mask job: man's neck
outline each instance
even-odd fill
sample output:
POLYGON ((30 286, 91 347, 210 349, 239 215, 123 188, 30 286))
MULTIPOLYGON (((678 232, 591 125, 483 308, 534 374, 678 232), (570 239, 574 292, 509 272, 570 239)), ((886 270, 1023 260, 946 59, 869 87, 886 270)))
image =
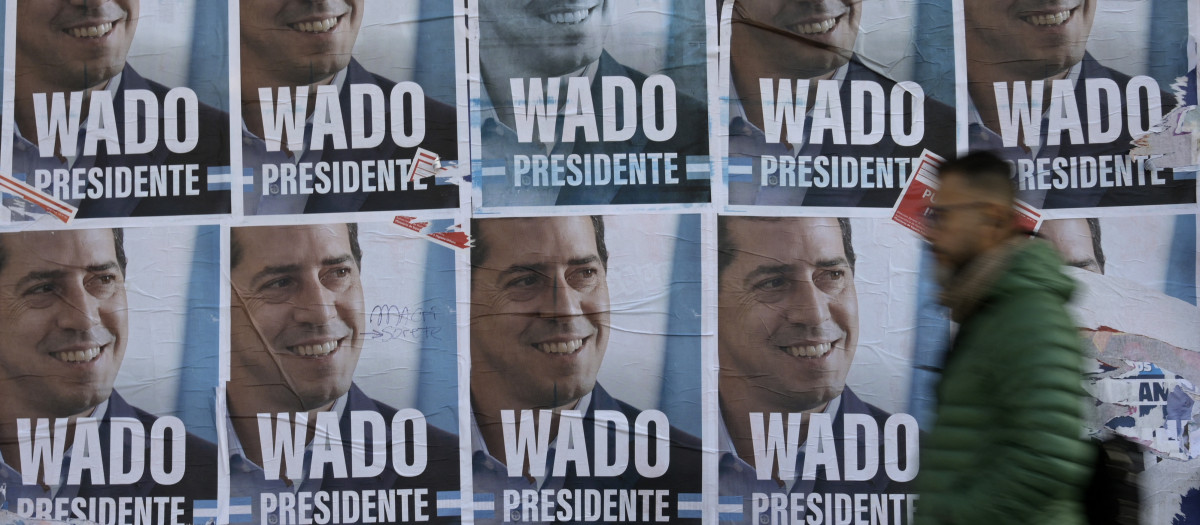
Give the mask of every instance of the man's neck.
MULTIPOLYGON (((805 407, 778 402, 784 398, 780 396, 762 399, 754 393, 761 389, 761 385, 751 385, 749 381, 743 378, 739 379, 722 376, 719 380, 720 397, 719 401, 721 416, 731 439, 737 455, 749 465, 755 466, 755 444, 749 418, 750 412, 787 414, 794 413, 804 413, 798 433, 802 439, 806 436, 809 423, 809 415, 824 411, 829 405, 828 401, 812 407, 805 407)), ((777 465, 772 477, 780 479, 777 465)))
MULTIPOLYGON (((1012 71, 1004 67, 968 60, 967 64, 968 72, 968 91, 971 101, 975 106, 984 125, 989 129, 995 131, 1000 130, 999 104, 997 100, 995 87, 998 83, 1002 83, 1008 87, 1008 94, 1013 92, 1012 84, 1016 82, 1029 82, 1035 80, 1044 80, 1041 100, 1048 101, 1051 95, 1052 81, 1067 78, 1074 64, 1044 79, 1031 79, 1019 72, 1012 71)), ((1003 106, 1007 107, 1010 101, 1005 101, 1003 106)))
MULTIPOLYGON (((38 93, 72 92, 60 86, 54 85, 44 81, 33 72, 23 71, 18 71, 15 77, 15 115, 14 122, 21 135, 31 142, 36 144, 38 140, 37 116, 34 107, 33 94, 38 93)), ((106 89, 111 78, 83 90, 84 95, 80 111, 79 123, 85 121, 88 116, 91 94, 96 91, 106 89)), ((69 94, 66 100, 69 104, 69 94)))
POLYGON ((296 406, 263 406, 253 393, 243 393, 231 388, 228 398, 228 410, 230 419, 238 440, 242 446, 245 457, 257 465, 262 465, 262 451, 258 423, 258 414, 266 414, 272 418, 272 424, 279 424, 273 419, 277 413, 289 413, 294 424, 296 413, 307 413, 306 443, 310 443, 315 435, 314 431, 318 413, 330 410, 337 400, 331 401, 319 407, 309 410, 296 406))
POLYGON ((501 417, 501 410, 513 410, 519 419, 520 410, 534 410, 534 435, 538 435, 540 423, 539 410, 552 410, 549 434, 551 443, 557 434, 561 411, 574 409, 578 406, 580 399, 576 399, 557 407, 542 407, 522 406, 516 402, 496 402, 496 398, 482 399, 472 395, 472 406, 476 423, 490 455, 503 463, 507 465, 506 450, 504 442, 504 430, 501 417))
MULTIPOLYGON (((501 123, 511 129, 515 129, 515 112, 511 82, 514 79, 524 80, 531 78, 557 78, 564 79, 582 72, 596 71, 590 68, 599 63, 598 59, 577 69, 560 74, 547 76, 544 72, 533 71, 514 63, 502 64, 488 63, 481 65, 481 79, 491 103, 501 123)), ((560 93, 566 91, 566 82, 560 82, 560 93)), ((543 89, 547 89, 547 85, 543 83, 543 89)))
MULTIPOLYGON (((245 65, 242 69, 241 108, 243 121, 248 129, 257 137, 264 138, 264 129, 262 108, 263 100, 259 89, 269 89, 271 101, 278 102, 279 87, 286 87, 290 89, 289 97, 295 105, 295 89, 305 84, 294 84, 289 80, 263 75, 262 70, 253 71, 245 65)), ((329 76, 308 84, 308 95, 304 115, 306 120, 312 114, 316 99, 315 95, 318 87, 331 84, 337 76, 337 72, 329 76)), ((278 107, 270 108, 272 113, 278 113, 278 107)))
MULTIPOLYGON (((36 427, 36 419, 50 417, 50 431, 54 432, 55 422, 53 416, 26 410, 14 410, 10 406, 0 411, 0 453, 9 467, 20 473, 21 465, 20 442, 23 437, 27 442, 31 436, 21 436, 18 430, 17 419, 29 419, 31 428, 36 427)), ((96 407, 92 406, 77 414, 68 417, 67 430, 64 440, 67 450, 72 446, 75 430, 75 424, 79 418, 93 416, 100 417, 104 414, 94 414, 96 407)), ((39 473, 39 482, 40 482, 45 473, 39 473)))
MULTIPOLYGON (((753 70, 749 71, 741 71, 734 64, 731 68, 732 80, 743 108, 744 113, 753 125, 760 130, 765 129, 762 110, 763 106, 763 95, 761 89, 760 78, 777 78, 775 74, 765 72, 761 73, 753 70)), ((813 107, 819 80, 830 80, 837 74, 838 67, 823 74, 810 78, 805 107, 809 108, 813 107)), ((781 139, 784 143, 801 142, 804 137, 786 137, 786 128, 781 139)), ((794 86, 794 82, 802 79, 777 79, 777 82, 787 82, 794 86)), ((776 98, 773 92, 771 98, 776 98)))

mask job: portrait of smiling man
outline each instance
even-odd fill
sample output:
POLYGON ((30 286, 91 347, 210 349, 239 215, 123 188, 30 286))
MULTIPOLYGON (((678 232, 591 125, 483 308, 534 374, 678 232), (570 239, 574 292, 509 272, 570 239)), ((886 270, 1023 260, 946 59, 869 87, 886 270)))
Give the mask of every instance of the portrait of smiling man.
MULTIPOLYGON (((228 114, 197 100, 197 94, 187 86, 193 106, 177 91, 143 76, 127 61, 142 14, 142 4, 157 5, 161 0, 107 0, 97 1, 47 0, 16 3, 15 91, 12 171, 33 184, 38 170, 81 170, 85 175, 93 168, 199 165, 198 182, 191 188, 176 183, 165 194, 144 196, 107 191, 100 197, 52 186, 43 190, 79 208, 76 218, 146 216, 227 213, 230 209, 229 189, 208 189, 206 168, 229 166, 228 114), (66 109, 73 92, 83 92, 78 109, 78 133, 53 132, 73 117, 66 109), (96 106, 101 114, 89 114, 96 100, 107 100, 96 106), (182 143, 174 146, 164 137, 177 137, 182 143), (125 125, 128 118, 137 118, 137 127, 125 125), (64 149, 63 140, 78 141, 64 149), (94 153, 88 153, 88 144, 94 144, 94 153), (87 137, 89 130, 102 136, 87 137), (55 96, 65 97, 56 104, 55 96)), ((45 213, 35 206, 25 204, 14 211, 33 215, 45 213)), ((75 176, 77 187, 91 187, 87 177, 75 176)))
MULTIPOLYGON (((686 93, 702 93, 705 88, 705 75, 680 75, 691 64, 667 62, 662 73, 672 75, 673 89, 666 95, 642 95, 650 71, 641 71, 617 60, 619 56, 644 58, 658 52, 634 47, 621 36, 631 23, 651 33, 667 32, 668 27, 649 27, 657 13, 626 13, 633 6, 613 0, 588 0, 565 2, 554 0, 496 0, 478 3, 479 35, 480 100, 476 108, 483 159, 504 163, 506 176, 481 179, 484 206, 562 205, 708 202, 709 194, 708 180, 689 179, 680 171, 678 184, 667 183, 665 177, 656 183, 622 185, 594 183, 548 186, 516 179, 513 155, 581 155, 677 153, 681 166, 687 155, 707 155, 707 114, 705 104, 686 93), (516 103, 515 85, 529 86, 530 79, 538 79, 544 87, 556 81, 561 93, 545 92, 548 99, 553 95, 558 113, 554 133, 543 134, 546 126, 530 139, 521 137, 518 111, 525 111, 525 102, 516 103), (581 132, 578 125, 569 129, 568 107, 593 104, 595 114, 583 106, 582 114, 596 123, 602 112, 610 114, 614 129, 628 130, 628 135, 598 135, 599 122, 581 132), (656 121, 667 122, 669 112, 676 124, 672 136, 649 138, 643 120, 648 111, 657 111, 656 121), (590 102, 564 96, 571 79, 584 78, 590 94, 590 102), (658 109, 645 106, 657 97, 658 109), (611 84, 621 82, 621 93, 611 84), (606 100, 614 107, 602 108, 606 100)), ((669 19, 680 38, 703 33, 704 5, 678 4, 669 19)), ((530 94, 529 107, 537 103, 530 94)))
MULTIPOLYGON (((330 431, 315 427, 320 413, 334 412, 343 439, 350 439, 353 413, 372 412, 381 415, 387 431, 385 443, 392 444, 392 421, 398 410, 370 397, 354 384, 354 376, 364 345, 366 324, 361 273, 362 252, 358 239, 358 225, 353 223, 292 226, 267 226, 231 228, 229 253, 232 292, 230 379, 227 386, 231 493, 255 496, 254 511, 257 522, 263 511, 257 499, 262 493, 350 491, 387 488, 453 491, 459 489, 457 437, 430 425, 425 428, 428 465, 420 474, 402 476, 391 467, 368 477, 336 476, 327 465, 318 476, 311 473, 312 454, 306 454, 301 479, 288 479, 285 470, 274 480, 264 472, 264 450, 271 450, 273 435, 264 440, 258 417, 263 414, 289 414, 293 423, 299 414, 306 414, 305 451, 311 451, 316 434, 330 431)), ((339 442, 347 466, 352 464, 352 448, 366 446, 368 458, 376 444, 339 442)), ((432 508, 427 511, 438 522, 432 508)))
MULTIPOLYGON (((505 490, 614 489, 667 489, 679 492, 699 492, 700 466, 699 440, 670 426, 669 433, 658 427, 654 432, 669 439, 669 467, 658 476, 642 476, 630 461, 622 473, 601 475, 577 464, 555 475, 553 456, 574 444, 557 437, 564 426, 564 410, 583 420, 583 440, 589 459, 596 446, 604 446, 610 456, 616 450, 634 451, 632 428, 642 410, 617 399, 596 381, 612 335, 608 270, 609 253, 605 238, 604 219, 598 215, 472 220, 472 234, 477 241, 471 252, 471 385, 473 472, 474 491, 495 493, 498 508, 505 490), (509 454, 524 446, 513 441, 511 424, 505 425, 503 411, 537 411, 537 432, 550 435, 544 475, 531 465, 533 453, 518 452, 525 464, 511 467, 509 454), (620 413, 629 423, 629 432, 616 433, 610 426, 606 436, 597 437, 597 413, 620 413)), ((497 508, 496 521, 509 519, 497 508)))
MULTIPOLYGON (((405 117, 414 120, 408 125, 391 113, 393 89, 398 83, 366 69, 354 55, 369 1, 363 0, 248 0, 240 2, 241 90, 245 166, 255 169, 254 189, 244 193, 245 214, 284 214, 396 210, 452 207, 458 205, 457 186, 427 182, 427 188, 400 190, 400 169, 396 173, 396 190, 367 192, 361 183, 358 189, 335 193, 293 191, 279 180, 267 182, 264 166, 322 162, 336 170, 340 163, 387 161, 415 158, 417 147, 399 145, 392 137, 422 123, 425 129, 419 147, 435 152, 444 160, 458 159, 456 109, 425 95, 397 105, 408 107, 405 117), (286 141, 279 148, 267 146, 281 138, 264 131, 264 114, 274 116, 265 122, 268 126, 286 110, 277 104, 283 87, 293 104, 297 104, 299 87, 308 87, 307 105, 299 112, 298 129, 304 131, 303 148, 291 152, 286 141), (314 112, 319 108, 317 90, 334 87, 337 97, 333 108, 342 120, 332 124, 343 128, 343 142, 327 134, 313 147, 314 112), (376 145, 355 145, 351 137, 375 136, 386 121, 387 134, 376 145), (353 122, 352 106, 371 119, 370 123, 353 122), (383 98, 362 95, 367 91, 383 94, 383 98), (393 128, 398 125, 407 129, 398 131, 393 128), (264 100, 264 89, 271 97, 264 100)), ((438 59, 419 55, 412 58, 418 61, 438 59)), ((388 7, 386 3, 374 3, 377 9, 388 7)), ((362 57, 377 62, 380 57, 362 57)), ((453 72, 453 64, 444 66, 453 72)))
MULTIPOLYGON (((821 158, 868 156, 909 159, 919 157, 923 148, 945 156, 954 152, 953 123, 955 118, 952 109, 923 92, 918 105, 904 108, 877 107, 885 101, 877 97, 865 97, 857 86, 869 85, 894 103, 895 93, 913 90, 914 82, 898 89, 896 80, 871 68, 882 67, 870 58, 874 49, 865 49, 866 57, 855 53, 865 10, 883 10, 884 6, 860 0, 723 0, 722 5, 732 3, 728 59, 730 75, 729 156, 751 158, 754 175, 730 180, 729 204, 734 205, 834 206, 845 207, 891 207, 898 196, 903 183, 879 189, 829 184, 804 186, 777 180, 764 185, 758 156, 787 156, 804 159, 810 168, 821 158), (787 83, 791 92, 799 79, 808 82, 807 93, 793 93, 809 110, 801 115, 805 131, 818 126, 821 115, 815 115, 819 83, 836 81, 837 114, 843 114, 841 140, 836 139, 839 133, 821 133, 819 142, 808 131, 790 137, 784 129, 777 142, 768 142, 764 112, 781 110, 764 110, 764 101, 776 100, 780 83, 787 83), (897 126, 884 130, 883 120, 859 122, 880 135, 872 141, 847 139, 853 112, 904 114, 907 132, 922 137, 917 141, 897 140, 897 126), (769 80, 771 92, 763 93, 763 82, 769 80)), ((876 168, 900 171, 894 163, 876 168)), ((916 23, 900 17, 893 24, 916 23)))
MULTIPOLYGON (((152 442, 142 437, 143 450, 134 450, 138 439, 108 434, 118 424, 135 432, 131 435, 149 436, 159 418, 131 405, 113 388, 130 340, 126 286, 127 260, 122 229, 39 231, 0 234, 0 399, 0 484, 6 486, 5 498, 10 511, 16 512, 22 498, 49 498, 53 501, 78 501, 71 498, 178 496, 202 499, 214 499, 216 491, 215 446, 187 432, 177 418, 179 435, 165 434, 170 448, 159 458, 166 463, 150 466, 152 442), (39 420, 65 435, 64 448, 56 452, 62 471, 47 475, 55 461, 26 450, 32 441, 51 442, 46 437, 34 438, 30 433, 44 436, 39 420), (96 455, 102 457, 105 465, 118 453, 127 460, 147 462, 139 472, 136 468, 95 472, 96 455), (73 446, 81 433, 105 443, 99 451, 73 446), (158 468, 181 476, 173 484, 160 483, 151 472, 158 468), (171 458, 183 458, 182 465, 171 458)), ((84 512, 97 512, 90 504, 83 504, 84 512)), ((89 449, 95 442, 85 438, 89 449)))
MULTIPOLYGON (((1121 23, 1129 16, 1125 10, 1106 13, 1112 5, 1096 0, 965 0, 963 5, 969 102, 968 135, 970 149, 993 151, 1007 161, 1016 163, 1027 181, 1031 170, 1044 179, 1051 166, 1032 164, 1037 160, 1063 158, 1072 166, 1086 158, 1113 156, 1114 165, 1131 152, 1131 141, 1154 126, 1175 107, 1175 98, 1144 73, 1122 71, 1097 59, 1089 50, 1089 41, 1098 41, 1102 47, 1111 37, 1107 29, 1093 38, 1099 16, 1120 17, 1121 23), (1053 87, 1068 81, 1070 90, 1053 87), (1032 108, 1027 115, 1014 108, 1032 108), (1043 91, 1033 92, 1038 81, 1043 91), (1016 93, 1027 93, 1023 102, 1016 93)), ((1018 197, 1032 205, 1045 209, 1185 203, 1195 202, 1195 180, 1175 180, 1168 169, 1156 175, 1165 179, 1164 185, 1093 183, 1090 187, 1077 180, 1072 184, 1021 183, 1018 197)), ((1125 45, 1147 45, 1135 39, 1150 39, 1144 32, 1130 32, 1125 45)), ((1152 31, 1167 31, 1171 25, 1154 23, 1152 31)), ((1188 69, 1182 66, 1176 74, 1183 75, 1188 69)), ((1181 46, 1187 35, 1177 35, 1181 46)))
MULTIPOLYGON (((720 421, 720 495, 741 496, 748 507, 752 493, 870 493, 904 493, 905 483, 894 482, 882 467, 869 479, 849 480, 823 469, 810 479, 800 474, 808 469, 797 465, 795 479, 783 479, 776 465, 770 479, 758 479, 755 455, 764 453, 753 437, 751 413, 803 414, 799 448, 803 452, 811 414, 825 414, 830 418, 840 466, 848 453, 871 458, 865 440, 842 434, 847 420, 864 416, 873 419, 882 430, 890 414, 861 400, 845 383, 858 346, 860 320, 855 282, 855 253, 848 219, 718 216, 718 338, 720 421)), ((883 458, 881 438, 874 457, 883 458)), ((749 509, 745 511, 746 520, 753 523, 749 509)))

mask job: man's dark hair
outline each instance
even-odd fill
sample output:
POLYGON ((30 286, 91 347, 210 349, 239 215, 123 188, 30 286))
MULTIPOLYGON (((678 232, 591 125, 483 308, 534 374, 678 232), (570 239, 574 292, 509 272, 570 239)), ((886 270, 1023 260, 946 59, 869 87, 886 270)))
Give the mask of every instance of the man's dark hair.
MULTIPOLYGON (((489 221, 506 219, 471 219, 471 232, 474 242, 470 251, 470 260, 472 268, 481 267, 487 256, 488 249, 481 225, 489 221)), ((603 217, 598 215, 592 215, 590 218, 593 226, 598 255, 604 267, 607 271, 608 254, 605 241, 605 229, 603 217)))
MULTIPOLYGON (((126 273, 127 263, 127 259, 123 244, 123 228, 111 228, 114 241, 114 250, 117 262, 123 277, 126 273)), ((0 236, 0 271, 2 271, 7 262, 8 253, 2 242, 3 236, 0 236)))
POLYGON ((1016 188, 1012 178, 1012 166, 993 153, 986 151, 976 151, 956 159, 949 160, 941 165, 939 169, 939 177, 954 176, 961 177, 971 188, 1002 199, 1007 202, 1014 202, 1016 194, 1016 188))
MULTIPOLYGON (((758 217, 718 215, 718 278, 732 262, 737 250, 736 244, 729 231, 729 221, 734 220, 749 220, 765 222, 783 222, 797 219, 800 217, 758 217)), ((855 269, 856 257, 853 247, 851 226, 848 218, 837 218, 841 232, 845 255, 852 271, 855 269)))
POLYGON ((112 228, 112 230, 114 241, 114 249, 116 258, 123 277, 126 275, 127 259, 123 244, 123 228, 112 228))
MULTIPOLYGON (((346 223, 351 254, 355 261, 357 267, 361 269, 361 263, 362 253, 358 237, 358 227, 356 223, 346 223)), ((240 263, 242 259, 244 250, 237 238, 235 233, 242 228, 230 228, 230 270, 236 268, 240 263)))
POLYGON ((1105 258, 1102 247, 1101 238, 1101 232, 1099 218, 1086 218, 1091 236, 1094 254, 1095 259, 1099 268, 1100 274, 1105 274, 1105 258))

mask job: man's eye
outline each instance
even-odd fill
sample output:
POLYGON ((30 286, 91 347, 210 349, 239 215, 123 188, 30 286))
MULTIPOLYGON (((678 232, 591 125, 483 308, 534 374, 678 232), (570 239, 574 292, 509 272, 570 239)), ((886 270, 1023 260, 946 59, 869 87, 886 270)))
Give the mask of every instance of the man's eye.
POLYGON ((602 272, 598 267, 585 266, 573 269, 566 276, 569 286, 578 290, 589 290, 598 285, 602 277, 602 272))
POLYGON ((834 294, 839 293, 849 285, 849 271, 845 269, 829 269, 819 273, 814 277, 814 281, 818 288, 828 294, 834 294))
POLYGON ((52 283, 41 283, 43 284, 38 284, 27 289, 24 293, 24 295, 37 295, 50 294, 55 292, 57 287, 52 283))
POLYGON ((531 275, 520 276, 509 281, 506 287, 511 288, 528 288, 537 285, 541 277, 535 274, 529 274, 531 275))
POLYGON ((101 285, 108 285, 117 284, 120 279, 118 275, 112 274, 102 274, 95 277, 94 282, 101 285))
POLYGON ((261 288, 263 290, 276 290, 284 288, 292 284, 293 280, 290 278, 282 278, 278 279, 272 280, 264 284, 261 288))
POLYGON ((757 290, 767 291, 776 290, 783 287, 787 284, 787 279, 783 277, 774 278, 761 281, 753 287, 757 290))

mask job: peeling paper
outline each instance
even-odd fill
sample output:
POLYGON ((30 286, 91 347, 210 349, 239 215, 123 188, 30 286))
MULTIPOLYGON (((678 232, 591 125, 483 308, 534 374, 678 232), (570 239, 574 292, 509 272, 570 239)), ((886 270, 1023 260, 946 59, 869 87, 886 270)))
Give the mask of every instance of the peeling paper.
MULTIPOLYGON (((1090 433, 1100 433, 1106 429, 1139 442, 1160 458, 1187 461, 1200 457, 1200 392, 1192 382, 1168 370, 1164 370, 1152 363, 1122 359, 1118 367, 1101 359, 1096 361, 1097 369, 1085 374, 1085 387, 1101 403, 1096 407, 1102 427, 1089 429, 1090 433)), ((1122 335, 1114 337, 1102 332, 1092 340, 1096 346, 1089 349, 1101 355, 1118 355, 1124 353, 1122 348, 1114 350, 1110 347, 1163 344, 1152 340, 1131 341, 1137 336, 1122 335)))

